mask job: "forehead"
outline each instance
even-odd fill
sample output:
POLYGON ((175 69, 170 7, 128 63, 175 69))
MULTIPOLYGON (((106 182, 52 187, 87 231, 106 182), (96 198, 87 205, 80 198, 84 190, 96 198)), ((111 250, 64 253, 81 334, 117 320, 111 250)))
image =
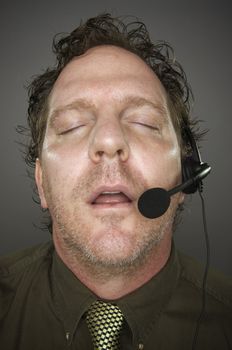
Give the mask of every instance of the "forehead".
POLYGON ((166 104, 166 92, 158 78, 149 66, 137 55, 122 48, 108 45, 94 47, 90 49, 84 54, 75 58, 63 69, 53 87, 50 97, 50 107, 53 108, 61 107, 72 102, 76 98, 80 98, 105 100, 108 98, 116 99, 124 98, 126 93, 146 98, 157 100, 166 104))

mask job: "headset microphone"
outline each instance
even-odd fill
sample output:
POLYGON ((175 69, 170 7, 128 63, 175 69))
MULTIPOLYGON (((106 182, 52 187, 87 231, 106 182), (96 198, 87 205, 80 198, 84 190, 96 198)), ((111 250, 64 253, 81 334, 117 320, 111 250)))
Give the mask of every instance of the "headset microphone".
POLYGON ((199 186, 201 180, 207 176, 212 168, 206 163, 201 163, 199 171, 192 177, 181 184, 168 191, 162 188, 153 188, 149 189, 142 194, 139 198, 138 203, 138 208, 141 214, 147 218, 153 219, 158 217, 164 214, 168 208, 170 203, 171 196, 190 187, 192 185, 199 186))

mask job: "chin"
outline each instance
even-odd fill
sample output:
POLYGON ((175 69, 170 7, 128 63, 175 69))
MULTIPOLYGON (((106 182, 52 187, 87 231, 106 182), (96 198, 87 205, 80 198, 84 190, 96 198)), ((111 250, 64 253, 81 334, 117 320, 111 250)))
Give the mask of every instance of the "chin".
POLYGON ((88 257, 89 262, 97 266, 106 268, 119 269, 123 269, 141 264, 150 248, 141 242, 137 242, 136 238, 131 235, 129 237, 124 234, 109 234, 103 236, 99 238, 89 247, 88 252, 85 256, 88 257))

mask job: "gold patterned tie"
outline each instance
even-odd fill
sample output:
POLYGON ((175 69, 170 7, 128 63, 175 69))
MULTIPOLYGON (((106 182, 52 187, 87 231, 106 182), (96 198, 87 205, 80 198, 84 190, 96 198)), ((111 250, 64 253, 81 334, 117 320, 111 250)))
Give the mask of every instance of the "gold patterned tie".
POLYGON ((117 306, 110 303, 106 303, 102 301, 95 301, 90 307, 88 311, 86 320, 91 334, 95 350, 115 350, 119 349, 118 347, 120 331, 122 327, 123 317, 121 310, 117 306))

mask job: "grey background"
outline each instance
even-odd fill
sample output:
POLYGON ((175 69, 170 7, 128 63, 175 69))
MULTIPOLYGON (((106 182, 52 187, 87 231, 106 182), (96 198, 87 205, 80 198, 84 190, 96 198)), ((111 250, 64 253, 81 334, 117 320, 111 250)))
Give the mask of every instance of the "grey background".
MULTIPOLYGON (((38 206, 32 202, 31 181, 27 178, 26 169, 16 143, 19 139, 15 131, 16 124, 25 124, 27 104, 27 94, 24 87, 33 75, 40 73, 53 62, 51 47, 52 37, 59 32, 69 32, 79 24, 81 18, 85 19, 104 11, 109 11, 116 15, 135 15, 146 23, 153 39, 165 39, 174 46, 177 59, 183 64, 195 96, 194 115, 205 121, 201 126, 211 129, 202 145, 202 158, 212 166, 213 171, 204 183, 204 190, 211 244, 211 265, 232 276, 231 193, 231 153, 232 139, 231 106, 232 98, 231 93, 232 63, 231 32, 232 28, 231 1, 222 0, 218 1, 127 1, 76 1, 72 0, 60 1, 21 1, 15 2, 1 1, 0 15, 1 55, 1 81, 0 85, 1 95, 1 194, 0 209, 1 217, 0 254, 8 253, 48 239, 50 234, 34 227, 40 223, 41 214, 38 206)), ((204 262, 205 254, 202 219, 199 196, 195 195, 188 199, 183 221, 175 235, 177 246, 204 262)))

